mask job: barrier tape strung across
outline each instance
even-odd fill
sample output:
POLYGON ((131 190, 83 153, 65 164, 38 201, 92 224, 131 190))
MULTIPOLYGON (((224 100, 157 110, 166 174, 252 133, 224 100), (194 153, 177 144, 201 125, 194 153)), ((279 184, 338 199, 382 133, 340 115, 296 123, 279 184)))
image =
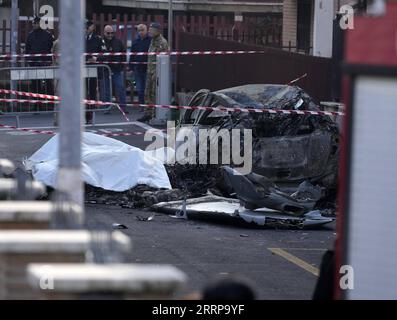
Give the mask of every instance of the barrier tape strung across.
POLYGON ((120 104, 114 104, 112 105, 116 105, 116 106, 120 112, 121 112, 123 116, 126 120, 128 122, 130 122, 130 120, 124 111, 119 105, 120 104))
MULTIPOLYGON (((146 65, 153 64, 157 64, 157 62, 129 62, 107 61, 98 61, 94 62, 90 62, 86 65, 99 64, 110 64, 121 65, 139 65, 143 64, 146 65)), ((32 63, 30 62, 38 63, 49 64, 49 66, 52 66, 52 62, 50 61, 35 60, 33 61, 26 60, 24 61, 17 61, 19 62, 23 62, 32 63)), ((0 63, 9 62, 13 62, 10 60, 6 60, 2 59, 4 60, 0 60, 0 63)), ((170 63, 173 65, 182 65, 185 63, 180 62, 178 63, 170 63)))
MULTIPOLYGON (((162 108, 169 109, 202 110, 212 111, 235 112, 258 113, 281 114, 309 115, 330 116, 343 116, 346 114, 342 112, 321 111, 299 110, 290 110, 268 109, 246 108, 239 108, 215 107, 217 108, 198 106, 178 106, 168 105, 146 104, 132 103, 134 104, 126 104, 125 107, 129 106, 134 107, 162 108)), ((120 105, 110 102, 106 102, 90 100, 84 100, 83 102, 87 104, 94 105, 116 105, 126 118, 125 114, 119 106, 120 105)), ((0 93, 20 95, 27 95, 31 97, 38 97, 33 95, 38 95, 38 94, 7 90, 5 89, 0 89, 0 93)), ((32 103, 41 103, 44 101, 36 100, 7 99, 0 99, 0 102, 9 102, 32 103)), ((46 99, 51 99, 60 98, 56 96, 47 95, 39 94, 46 99)), ((50 101, 46 100, 44 103, 59 103, 59 101, 50 101)))
POLYGON ((33 104, 59 104, 59 101, 49 100, 33 100, 15 99, 8 99, 0 98, 0 102, 13 103, 28 104, 26 103, 33 104))
MULTIPOLYGON (((6 99, 0 98, 0 102, 12 103, 31 104, 36 104, 40 105, 47 104, 59 104, 60 102, 61 101, 51 100, 34 100, 14 99, 6 99)), ((85 100, 83 101, 85 104, 92 105, 107 105, 107 106, 111 105, 115 105, 119 110, 128 123, 130 120, 126 114, 118 104, 112 103, 106 103, 98 101, 85 100)), ((87 112, 91 112, 88 108, 87 112)))
MULTIPOLYGON (((58 133, 55 131, 46 130, 42 130, 23 128, 19 128, 14 126, 8 125, 0 124, 1 129, 2 128, 31 133, 35 134, 39 134, 54 135, 58 133)), ((134 136, 145 135, 146 132, 136 131, 132 132, 128 132, 114 133, 98 133, 98 135, 100 135, 110 137, 134 136)), ((155 129, 157 130, 149 130, 152 132, 161 132, 165 130, 161 130, 155 129)))
MULTIPOLYGON (((259 113, 277 114, 281 114, 288 115, 286 114, 303 115, 332 116, 343 116, 346 115, 342 112, 319 111, 301 110, 286 110, 266 109, 244 108, 232 108, 220 107, 214 108, 210 107, 192 106, 179 106, 167 105, 145 104, 141 104, 137 103, 135 104, 126 104, 125 106, 137 107, 160 108, 171 109, 204 110, 211 111, 234 112, 259 113)), ((4 102, 31 103, 42 104, 49 103, 58 104, 60 101, 49 101, 31 100, 9 99, 0 99, 0 102, 4 102)), ((126 115, 123 111, 118 104, 110 103, 106 103, 99 101, 87 101, 87 104, 96 105, 116 105, 128 122, 129 120, 126 115)))
POLYGON ((33 133, 38 134, 45 134, 52 135, 57 133, 53 131, 43 130, 38 130, 34 129, 20 128, 14 126, 8 125, 0 124, 0 127, 3 128, 15 130, 20 131, 33 133))
MULTIPOLYGON (((51 95, 36 93, 27 92, 12 90, 4 89, 0 89, 0 94, 5 94, 35 98, 46 99, 46 101, 38 100, 34 100, 12 99, 0 99, 1 102, 9 102, 32 103, 58 103, 62 100, 59 96, 51 95), (48 100, 52 100, 53 101, 48 101, 48 100)), ((105 102, 85 99, 82 103, 97 105, 113 105, 116 103, 110 102, 105 102)))
POLYGON ((55 100, 60 101, 60 97, 52 95, 43 94, 26 92, 18 91, 14 90, 0 89, 0 93, 3 94, 8 94, 13 95, 24 96, 34 98, 46 99, 51 100, 55 100))
MULTIPOLYGON (((24 92, 12 90, 0 89, 0 93, 5 94, 9 94, 13 95, 29 97, 33 98, 50 99, 46 101, 40 100, 35 100, 13 99, 0 99, 0 102, 16 103, 20 103, 25 104, 23 103, 36 104, 57 104, 61 101, 60 97, 56 96, 43 94, 24 92)), ((91 105, 116 105, 116 106, 122 114, 126 121, 130 122, 130 120, 126 114, 118 104, 110 103, 106 103, 98 101, 88 100, 83 100, 84 103, 91 105)))
MULTIPOLYGON (((262 54, 267 52, 265 50, 259 51, 251 50, 253 51, 177 51, 155 52, 112 52, 90 53, 84 53, 84 56, 142 56, 146 55, 150 56, 157 55, 173 55, 177 56, 190 55, 228 55, 251 54, 262 54)), ((5 59, 3 58, 10 59, 16 57, 16 58, 27 57, 59 57, 61 54, 56 54, 50 53, 52 54, 6 54, 0 55, 0 58, 5 59)))
POLYGON ((301 76, 287 83, 286 85, 291 85, 301 80, 302 79, 306 78, 308 75, 306 72, 305 74, 304 74, 301 76))
MULTIPOLYGON (((10 99, 0 98, 0 102, 16 103, 27 104, 58 104, 61 102, 58 100, 36 100, 16 99, 10 99)), ((83 100, 83 103, 90 105, 115 105, 115 103, 108 102, 108 103, 103 102, 99 101, 89 100, 83 100)))

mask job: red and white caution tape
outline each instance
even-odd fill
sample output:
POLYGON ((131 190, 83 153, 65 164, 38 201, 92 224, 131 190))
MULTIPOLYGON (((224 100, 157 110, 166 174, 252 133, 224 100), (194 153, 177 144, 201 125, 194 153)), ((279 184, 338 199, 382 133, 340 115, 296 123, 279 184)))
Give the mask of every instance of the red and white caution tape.
MULTIPOLYGON (((107 64, 114 65, 142 65, 157 64, 157 62, 131 62, 119 61, 121 62, 115 61, 98 61, 94 62, 91 62, 86 65, 98 64, 102 64, 109 65, 107 64)), ((31 61, 25 60, 27 61, 17 61, 20 62, 25 62, 29 63, 30 62, 46 64, 46 63, 51 65, 51 62, 47 61, 37 60, 31 61)), ((0 60, 0 63, 11 62, 11 60, 0 60)), ((178 63, 172 63, 172 65, 177 65, 175 64, 181 65, 185 64, 181 62, 178 63)))
MULTIPOLYGON (((58 104, 61 102, 58 100, 36 100, 16 99, 10 99, 0 98, 0 102, 11 103, 30 104, 58 104)), ((115 103, 111 103, 111 102, 106 103, 101 101, 87 100, 83 100, 83 104, 84 103, 88 105, 115 105, 115 103)))
POLYGON ((340 112, 319 111, 301 110, 290 110, 268 109, 246 108, 237 108, 217 107, 217 108, 197 106, 183 106, 161 105, 150 104, 148 105, 137 105, 140 106, 154 108, 180 109, 202 110, 215 111, 234 112, 257 113, 282 114, 287 115, 287 114, 304 115, 309 115, 332 116, 338 116, 336 115, 344 116, 344 113, 340 112))
MULTIPOLYGON (((62 100, 59 96, 51 95, 36 93, 27 92, 12 90, 4 89, 0 89, 0 94, 6 94, 33 98, 37 98, 49 100, 54 100, 52 101, 32 100, 10 99, 1 99, 0 101, 3 102, 9 102, 32 103, 58 103, 62 100)), ((110 102, 105 102, 85 99, 82 103, 93 105, 113 105, 116 103, 110 102)))
MULTIPOLYGON (((39 105, 48 104, 59 104, 60 102, 61 101, 49 100, 34 100, 14 99, 4 99, 0 98, 0 102, 12 103, 29 104, 35 104, 39 105)), ((125 118, 127 122, 130 122, 130 120, 126 114, 118 104, 112 103, 105 103, 100 101, 84 100, 84 104, 85 103, 89 105, 108 105, 106 106, 112 105, 116 105, 116 106, 122 114, 124 118, 125 118)), ((87 109, 86 112, 90 112, 90 109, 87 109)))
POLYGON ((55 100, 59 101, 61 99, 57 96, 44 94, 36 93, 34 93, 18 91, 14 90, 0 89, 0 94, 6 94, 22 96, 34 98, 37 98, 51 100, 55 100))
POLYGON ((15 99, 8 99, 0 98, 0 102, 12 103, 29 104, 59 104, 59 101, 49 100, 33 100, 15 99))
MULTIPOLYGON (((126 104, 123 106, 139 107, 156 108, 175 109, 202 110, 213 111, 234 112, 257 113, 280 114, 308 115, 329 116, 343 116, 346 115, 342 112, 319 111, 301 110, 289 110, 267 109, 245 108, 235 108, 217 107, 217 108, 197 106, 179 106, 167 105, 145 104, 141 104, 137 103, 135 104, 126 104)), ((58 104, 60 101, 54 101, 48 100, 44 101, 40 100, 32 100, 10 99, 0 99, 0 102, 21 103, 44 104, 58 104)), ((84 100, 85 103, 91 105, 116 105, 116 106, 127 120, 129 122, 130 120, 119 105, 114 103, 107 103, 99 101, 84 100)))
MULTIPOLYGON (((250 50, 252 51, 235 50, 233 51, 213 51, 177 51, 155 52, 111 52, 89 53, 84 53, 85 56, 146 56, 169 55, 181 56, 190 55, 228 55, 251 54, 262 54, 267 52, 263 50, 261 51, 250 50)), ((41 53, 39 54, 6 54, 0 55, 0 59, 6 59, 28 57, 59 57, 59 54, 49 54, 41 53)))
MULTIPOLYGON (((0 94, 6 94, 20 96, 28 97, 33 98, 37 98, 49 100, 53 100, 58 102, 62 99, 58 96, 45 94, 35 93, 20 91, 4 89, 0 89, 0 94)), ((91 100, 83 100, 84 103, 91 104, 107 104, 105 105, 111 104, 113 104, 109 102, 107 103, 99 101, 91 100)), ((41 101, 39 100, 20 100, 27 103, 30 102, 35 103, 33 102, 41 101)), ((10 100, 16 100, 14 99, 7 99, 5 100, 9 100, 9 102, 15 102, 10 100)))
POLYGON ((306 72, 305 74, 287 83, 287 85, 291 85, 297 82, 302 79, 307 77, 308 74, 306 72))
POLYGON ((114 104, 119 110, 127 121, 128 122, 130 122, 130 120, 123 109, 117 104, 114 104))
MULTIPOLYGON (((28 104, 26 103, 33 104, 57 104, 61 101, 60 97, 51 95, 42 94, 26 92, 12 90, 0 89, 0 93, 5 94, 9 94, 34 98, 49 99, 45 101, 41 100, 34 100, 12 99, 1 99, 0 97, 0 102, 17 103, 28 104)), ((122 114, 126 121, 130 122, 130 120, 123 109, 117 104, 109 102, 107 103, 101 101, 87 100, 83 100, 84 103, 90 105, 115 105, 119 110, 122 114)))
POLYGON ((34 129, 20 128, 14 126, 8 125, 0 124, 0 127, 3 128, 15 130, 19 131, 28 132, 36 134, 45 134, 52 135, 57 133, 53 131, 43 130, 38 130, 34 129))
MULTIPOLYGON (((172 109, 202 110, 213 111, 234 112, 257 113, 280 114, 308 115, 329 116, 343 116, 346 115, 342 112, 321 111, 299 110, 289 110, 269 109, 247 108, 234 108, 220 107, 212 108, 214 107, 194 106, 180 106, 168 105, 146 104, 132 103, 134 104, 125 104, 124 107, 128 106, 135 107, 159 108, 172 109)), ((0 99, 0 102, 9 102, 32 103, 59 103, 59 101, 49 101, 31 100, 9 99, 0 99)), ((119 105, 114 103, 90 100, 84 100, 83 102, 90 105, 116 105, 127 120, 128 118, 119 105)), ((30 94, 30 93, 15 91, 11 94, 19 95, 30 94)), ((1 89, 0 93, 11 93, 11 90, 1 89)), ((43 95, 46 99, 50 97, 54 98, 55 96, 43 95)))

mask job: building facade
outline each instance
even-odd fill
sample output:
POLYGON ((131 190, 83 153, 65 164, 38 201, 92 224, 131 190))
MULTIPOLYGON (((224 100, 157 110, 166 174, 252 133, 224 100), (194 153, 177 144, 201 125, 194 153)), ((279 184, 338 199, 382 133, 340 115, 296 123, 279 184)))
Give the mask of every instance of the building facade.
POLYGON ((332 57, 333 28, 333 21, 343 5, 351 5, 355 11, 366 10, 367 5, 367 1, 359 0, 283 0, 283 30, 282 32, 283 46, 287 48, 295 48, 300 51, 323 57, 332 57))
MULTIPOLYGON (((240 0, 180 0, 178 1, 174 1, 173 5, 174 11, 205 12, 215 12, 244 14, 245 13, 281 13, 283 0, 252 0, 248 1, 240 0)), ((168 10, 169 4, 169 0, 102 0, 102 6, 142 9, 151 10, 168 10)))

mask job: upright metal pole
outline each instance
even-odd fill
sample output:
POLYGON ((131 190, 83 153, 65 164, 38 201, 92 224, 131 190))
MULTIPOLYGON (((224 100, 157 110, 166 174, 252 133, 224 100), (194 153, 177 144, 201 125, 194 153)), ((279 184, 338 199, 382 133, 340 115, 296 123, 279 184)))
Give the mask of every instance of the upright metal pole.
MULTIPOLYGON (((16 59, 18 40, 18 27, 19 17, 18 0, 12 0, 11 15, 11 26, 10 45, 10 49, 12 57, 12 61, 11 65, 13 68, 16 67, 17 57, 16 59)), ((11 86, 11 90, 16 90, 16 83, 15 81, 11 81, 10 86, 11 86)), ((14 108, 14 104, 12 104, 12 108, 14 108)), ((11 97, 14 98, 14 96, 11 97)))
POLYGON ((37 0, 33 0, 33 14, 34 16, 38 16, 39 14, 39 1, 37 0))
MULTIPOLYGON (((58 190, 65 193, 69 196, 69 200, 75 202, 83 208, 84 202, 83 184, 81 177, 81 156, 82 122, 84 107, 82 104, 83 90, 84 83, 82 79, 83 57, 84 43, 83 39, 84 25, 83 18, 85 15, 85 0, 74 0, 72 1, 60 1, 61 8, 60 31, 60 93, 61 97, 60 116, 59 157, 58 186, 58 190)), ((83 223, 83 216, 81 216, 79 222, 83 223)))
MULTIPOLYGON (((156 104, 167 105, 171 105, 171 62, 170 64, 171 59, 170 55, 158 55, 156 59, 157 64, 156 67, 156 84, 157 82, 156 91, 156 104)), ((156 108, 156 119, 152 120, 152 124, 159 125, 165 124, 169 118, 169 109, 156 108)))
POLYGON ((173 5, 172 0, 169 0, 168 17, 168 42, 170 50, 172 51, 172 44, 173 26, 173 5))

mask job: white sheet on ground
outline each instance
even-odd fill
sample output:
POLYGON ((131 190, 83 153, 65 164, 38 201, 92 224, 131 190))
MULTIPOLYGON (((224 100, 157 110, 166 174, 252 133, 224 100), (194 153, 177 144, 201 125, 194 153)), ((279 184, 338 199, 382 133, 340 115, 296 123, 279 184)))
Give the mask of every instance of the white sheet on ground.
MULTIPOLYGON (((162 154, 160 151, 156 154, 152 152, 147 152, 114 139, 91 133, 84 132, 82 138, 82 179, 88 184, 108 190, 123 192, 139 184, 144 184, 153 187, 171 189, 171 185, 166 171, 162 161, 155 156, 162 154)), ((37 151, 24 163, 27 170, 31 170, 35 179, 56 189, 57 183, 58 151, 59 134, 52 138, 37 151)))

